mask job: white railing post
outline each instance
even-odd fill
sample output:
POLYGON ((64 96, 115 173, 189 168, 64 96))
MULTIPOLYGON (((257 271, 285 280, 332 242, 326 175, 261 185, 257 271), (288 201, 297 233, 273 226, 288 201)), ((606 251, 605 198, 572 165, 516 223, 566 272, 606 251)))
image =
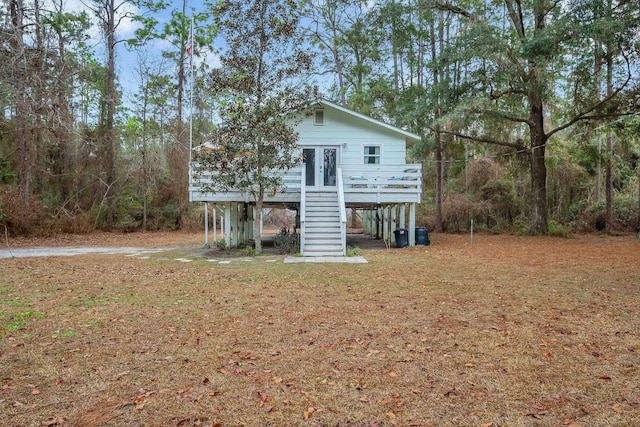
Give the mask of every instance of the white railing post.
POLYGON ((304 165, 300 166, 301 171, 300 178, 300 205, 299 209, 300 223, 300 254, 304 256, 305 235, 306 229, 305 224, 306 218, 306 178, 304 165))
POLYGON ((204 202, 204 246, 205 248, 209 247, 209 239, 208 234, 209 236, 209 229, 208 210, 209 210, 207 202, 204 202))
POLYGON ((341 233, 341 243, 343 256, 346 255, 346 209, 345 202, 343 181, 342 172, 342 168, 337 168, 337 173, 338 201, 340 213, 341 233))

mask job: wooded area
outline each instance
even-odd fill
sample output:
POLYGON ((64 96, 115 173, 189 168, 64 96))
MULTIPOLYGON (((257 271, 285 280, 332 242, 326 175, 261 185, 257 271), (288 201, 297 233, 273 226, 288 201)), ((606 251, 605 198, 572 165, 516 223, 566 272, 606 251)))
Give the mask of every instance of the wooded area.
MULTIPOLYGON (((477 227, 492 231, 519 230, 533 234, 564 233, 575 230, 629 231, 640 228, 640 59, 640 2, 636 0, 485 0, 440 1, 436 0, 310 0, 306 1, 256 0, 255 6, 275 5, 289 11, 285 34, 301 34, 308 58, 296 58, 313 65, 297 69, 294 82, 305 87, 317 85, 325 98, 423 136, 422 142, 410 148, 411 161, 423 163, 425 195, 419 222, 438 231, 465 230, 472 219, 477 227)), ((220 16, 227 10, 217 2, 206 2, 201 10, 193 11, 185 0, 171 4, 146 0, 87 0, 81 3, 59 0, 2 0, 0 27, 0 220, 11 234, 89 232, 96 229, 153 230, 198 226, 198 208, 187 200, 190 118, 195 146, 212 139, 221 125, 224 108, 234 103, 227 88, 216 84, 222 74, 242 81, 247 94, 265 75, 247 75, 246 69, 234 68, 217 58, 229 58, 234 41, 244 33, 220 16), (123 65, 138 83, 124 87, 123 65), (135 36, 125 37, 124 23, 136 24, 135 36), (136 58, 135 64, 118 62, 125 58, 136 58), (187 94, 193 82, 192 108, 187 94), (192 15, 195 33, 190 39, 192 15), (188 76, 193 61, 193 80, 188 76)), ((274 38, 271 52, 290 53, 290 40, 274 38)), ((246 36, 256 26, 245 16, 246 36)), ((296 90, 292 82, 279 91, 296 90)))

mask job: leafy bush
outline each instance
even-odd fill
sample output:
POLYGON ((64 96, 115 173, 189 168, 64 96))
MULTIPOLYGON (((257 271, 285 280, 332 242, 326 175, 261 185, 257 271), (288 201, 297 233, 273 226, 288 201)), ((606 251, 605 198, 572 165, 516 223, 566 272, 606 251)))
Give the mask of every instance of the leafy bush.
POLYGON ((220 250, 224 250, 227 248, 227 244, 225 239, 220 239, 215 242, 216 247, 220 250))
POLYGON ((275 238, 274 242, 274 246, 278 249, 281 254, 294 254, 300 252, 300 235, 296 233, 290 233, 284 228, 275 238))
MULTIPOLYGON (((639 216, 637 195, 632 192, 618 195, 613 199, 613 208, 615 228, 621 231, 634 231, 638 224, 638 216, 639 216)), ((583 224, 583 229, 590 230, 604 231, 606 227, 606 207, 604 201, 600 201, 584 210, 578 220, 579 224, 583 224)))
POLYGON ((362 252, 360 248, 356 247, 348 247, 347 250, 346 255, 350 257, 355 256, 360 256, 362 252))
POLYGON ((516 192, 514 183, 505 179, 493 181, 486 184, 481 188, 480 193, 481 199, 490 203, 491 214, 504 221, 511 224, 515 218, 521 214, 522 210, 522 203, 516 192))
POLYGON ((252 246, 247 246, 242 250, 242 254, 245 256, 250 256, 252 257, 256 255, 256 251, 254 247, 252 246))
POLYGON ((548 224, 548 235, 558 237, 562 237, 566 238, 570 236, 572 231, 571 227, 561 224, 553 220, 549 220, 547 224, 548 224))
POLYGON ((15 172, 11 169, 9 160, 5 159, 0 159, 0 183, 6 184, 11 182, 15 177, 15 172))
POLYGON ((136 220, 134 217, 128 214, 120 214, 114 227, 117 230, 125 232, 131 232, 135 231, 140 228, 141 222, 136 220))
POLYGON ((48 227, 43 227, 42 223, 45 219, 45 214, 39 199, 32 197, 27 201, 23 199, 15 188, 8 186, 0 186, 0 214, 2 217, 2 221, 6 225, 8 232, 14 235, 31 235, 36 234, 41 235, 45 235, 53 231, 48 227))

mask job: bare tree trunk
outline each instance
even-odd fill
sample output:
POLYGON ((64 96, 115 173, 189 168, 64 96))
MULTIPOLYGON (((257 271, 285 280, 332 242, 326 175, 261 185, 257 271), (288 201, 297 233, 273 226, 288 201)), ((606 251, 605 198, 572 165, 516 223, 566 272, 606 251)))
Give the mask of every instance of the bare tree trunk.
MULTIPOLYGON (((106 10, 105 34, 107 47, 107 70, 105 86, 106 96, 106 116, 104 133, 103 137, 106 192, 109 192, 116 180, 115 163, 115 115, 117 102, 117 98, 115 82, 116 78, 115 71, 115 50, 116 46, 115 25, 115 0, 108 0, 105 6, 106 10)), ((107 210, 105 221, 107 226, 113 225, 114 219, 114 215, 112 201, 112 195, 106 199, 107 210)))
POLYGON ((46 59, 46 52, 43 40, 43 29, 41 24, 40 3, 38 0, 34 0, 33 4, 34 22, 34 32, 36 41, 32 63, 32 69, 30 72, 31 85, 33 89, 31 113, 33 118, 33 126, 31 132, 32 137, 30 138, 31 146, 29 150, 31 154, 29 161, 33 176, 33 182, 31 191, 35 193, 42 193, 44 181, 43 173, 44 169, 44 154, 46 150, 44 141, 45 137, 45 126, 43 118, 45 115, 45 105, 44 98, 46 76, 45 77, 46 59))
MULTIPOLYGON (((435 218, 435 232, 443 232, 442 202, 443 194, 444 175, 442 157, 443 148, 442 139, 442 134, 440 131, 440 126, 436 124, 435 131, 435 152, 436 174, 435 218)), ((439 89, 439 68, 436 64, 438 59, 437 55, 435 31, 435 23, 432 19, 430 23, 431 53, 431 59, 433 66, 433 91, 435 95, 434 115, 436 120, 440 117, 440 102, 438 93, 439 89)))
POLYGON ((258 199, 256 201, 255 210, 256 208, 254 223, 254 233, 255 254, 262 254, 262 245, 260 225, 262 222, 262 211, 264 195, 264 188, 261 188, 258 199))
MULTIPOLYGON (((55 130, 55 136, 57 140, 57 148, 56 148, 58 163, 56 170, 57 178, 57 185, 60 196, 63 203, 67 203, 70 197, 71 191, 70 165, 71 127, 74 120, 70 111, 67 93, 68 88, 68 78, 66 68, 66 50, 61 27, 56 27, 58 42, 58 53, 57 70, 59 74, 57 79, 56 96, 56 101, 58 113, 54 122, 55 130)), ((56 7, 56 13, 62 13, 64 3, 60 0, 56 7)))
POLYGON ((143 83, 142 118, 142 139, 143 143, 141 156, 142 158, 143 202, 143 216, 142 227, 143 231, 147 231, 147 218, 149 185, 148 160, 148 144, 147 140, 148 136, 147 123, 147 112, 149 100, 149 82, 148 80, 149 76, 142 65, 141 67, 141 79, 143 83))
POLYGON ((340 98, 340 105, 346 107, 346 90, 344 80, 344 74, 342 65, 342 61, 340 59, 338 49, 338 38, 337 29, 335 26, 335 22, 333 22, 332 29, 333 34, 332 41, 332 47, 331 49, 337 76, 338 80, 338 86, 340 98))
MULTIPOLYGON (((606 136, 606 154, 607 152, 605 170, 605 211, 606 231, 609 233, 614 231, 615 225, 615 221, 613 207, 613 163, 614 155, 613 134, 611 130, 609 129, 606 136)), ((613 92, 613 65, 612 52, 613 46, 609 45, 608 48, 608 55, 606 60, 607 72, 607 97, 611 96, 613 92)))
POLYGON ((10 0, 10 11, 13 35, 12 48, 15 53, 14 58, 15 63, 14 70, 14 82, 16 113, 16 128, 15 133, 16 155, 16 163, 18 186, 18 190, 21 197, 25 203, 29 201, 30 191, 29 142, 27 136, 27 127, 28 109, 26 89, 26 55, 23 37, 23 30, 24 6, 22 0, 10 0))
MULTIPOLYGON (((186 48, 188 43, 188 36, 180 42, 181 50, 178 65, 177 92, 177 112, 175 133, 176 137, 176 143, 169 148, 170 158, 170 164, 172 171, 172 193, 178 209, 176 224, 178 228, 182 228, 182 213, 185 207, 187 201, 185 195, 188 194, 184 190, 188 185, 188 173, 189 145, 188 141, 189 135, 188 128, 184 127, 185 105, 185 87, 187 80, 187 69, 185 65, 186 48)), ((187 1, 183 0, 182 5, 182 13, 185 17, 187 13, 187 1)))
POLYGON ((530 111, 531 165, 531 227, 529 231, 531 235, 545 234, 548 230, 548 212, 547 189, 546 183, 547 173, 545 160, 546 142, 544 131, 543 105, 541 100, 529 98, 531 102, 530 111))
POLYGON ((597 161, 596 166, 595 201, 597 203, 599 203, 601 199, 602 177, 602 140, 601 135, 597 135, 597 161))
POLYGON ((443 232, 444 229, 443 224, 442 205, 444 181, 444 173, 442 153, 443 150, 442 145, 442 134, 439 130, 439 126, 436 126, 435 138, 436 142, 435 153, 436 175, 436 184, 435 207, 435 232, 443 232))
POLYGON ((637 237, 639 241, 640 239, 640 163, 639 161, 637 165, 638 181, 638 213, 637 230, 638 234, 637 237))
MULTIPOLYGON (((599 40, 595 40, 594 45, 595 58, 594 59, 594 66, 595 70, 594 77, 594 85, 596 93, 600 96, 601 88, 600 88, 602 77, 602 55, 600 54, 601 48, 601 43, 599 40)), ((597 135, 597 152, 596 175, 595 202, 599 203, 601 199, 602 179, 602 159, 601 155, 602 151, 602 139, 599 133, 597 135)))
MULTIPOLYGON (((547 137, 545 133, 544 122, 544 106, 541 93, 537 91, 528 95, 529 109, 529 120, 531 156, 531 226, 528 234, 534 235, 545 234, 548 230, 548 207, 547 192, 546 148, 547 137)), ((542 0, 538 0, 534 8, 535 14, 535 31, 543 31, 546 25, 545 20, 546 15, 542 0)), ((543 87, 538 71, 538 64, 531 60, 527 63, 529 69, 527 77, 532 87, 543 87)), ((520 33, 524 39, 524 23, 521 19, 518 23, 520 33)))

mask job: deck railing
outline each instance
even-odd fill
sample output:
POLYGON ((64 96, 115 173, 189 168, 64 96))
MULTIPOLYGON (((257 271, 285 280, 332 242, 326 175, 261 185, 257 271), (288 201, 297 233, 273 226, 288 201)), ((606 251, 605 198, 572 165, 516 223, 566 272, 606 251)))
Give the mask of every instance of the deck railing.
POLYGON ((346 215, 346 207, 344 193, 343 177, 342 173, 341 168, 337 168, 337 182, 338 202, 338 206, 340 213, 340 227, 341 233, 342 251, 343 255, 346 255, 346 224, 347 220, 346 215))
POLYGON ((304 255, 305 240, 306 228, 306 176, 303 170, 300 174, 300 209, 298 213, 300 217, 300 254, 304 255))
MULTIPOLYGON (((342 178, 342 184, 345 200, 349 200, 351 194, 371 195, 372 202, 384 202, 385 195, 415 195, 420 196, 422 192, 422 173, 420 164, 386 165, 381 164, 369 165, 356 165, 342 164, 338 166, 342 172, 337 175, 342 178)), ((282 173, 284 189, 268 189, 265 194, 265 201, 275 201, 282 199, 289 201, 297 200, 302 194, 301 190, 304 186, 304 166, 300 166, 282 173)), ((194 200, 214 200, 218 199, 227 200, 237 200, 250 201, 250 195, 229 188, 226 192, 217 191, 215 194, 202 190, 201 185, 211 183, 212 172, 192 173, 189 190, 194 194, 200 193, 194 200)))
MULTIPOLYGON (((229 196, 235 200, 249 201, 251 198, 248 192, 243 192, 237 189, 231 188, 224 190, 208 191, 202 188, 213 183, 212 177, 217 173, 214 171, 203 171, 195 172, 197 169, 195 164, 190 169, 189 193, 200 193, 204 199, 207 195, 210 200, 223 199, 229 199, 225 195, 229 196)), ((301 185, 303 185, 304 171, 303 167, 296 167, 280 173, 285 193, 299 194, 301 189, 301 185)), ((276 188, 272 189, 265 189, 265 201, 268 201, 283 193, 283 188, 276 188)), ((273 173, 274 177, 277 174, 273 173)))
POLYGON ((422 173, 420 164, 392 165, 377 165, 342 165, 343 184, 345 193, 366 193, 375 194, 378 203, 384 198, 382 194, 421 194, 422 190, 422 173))

